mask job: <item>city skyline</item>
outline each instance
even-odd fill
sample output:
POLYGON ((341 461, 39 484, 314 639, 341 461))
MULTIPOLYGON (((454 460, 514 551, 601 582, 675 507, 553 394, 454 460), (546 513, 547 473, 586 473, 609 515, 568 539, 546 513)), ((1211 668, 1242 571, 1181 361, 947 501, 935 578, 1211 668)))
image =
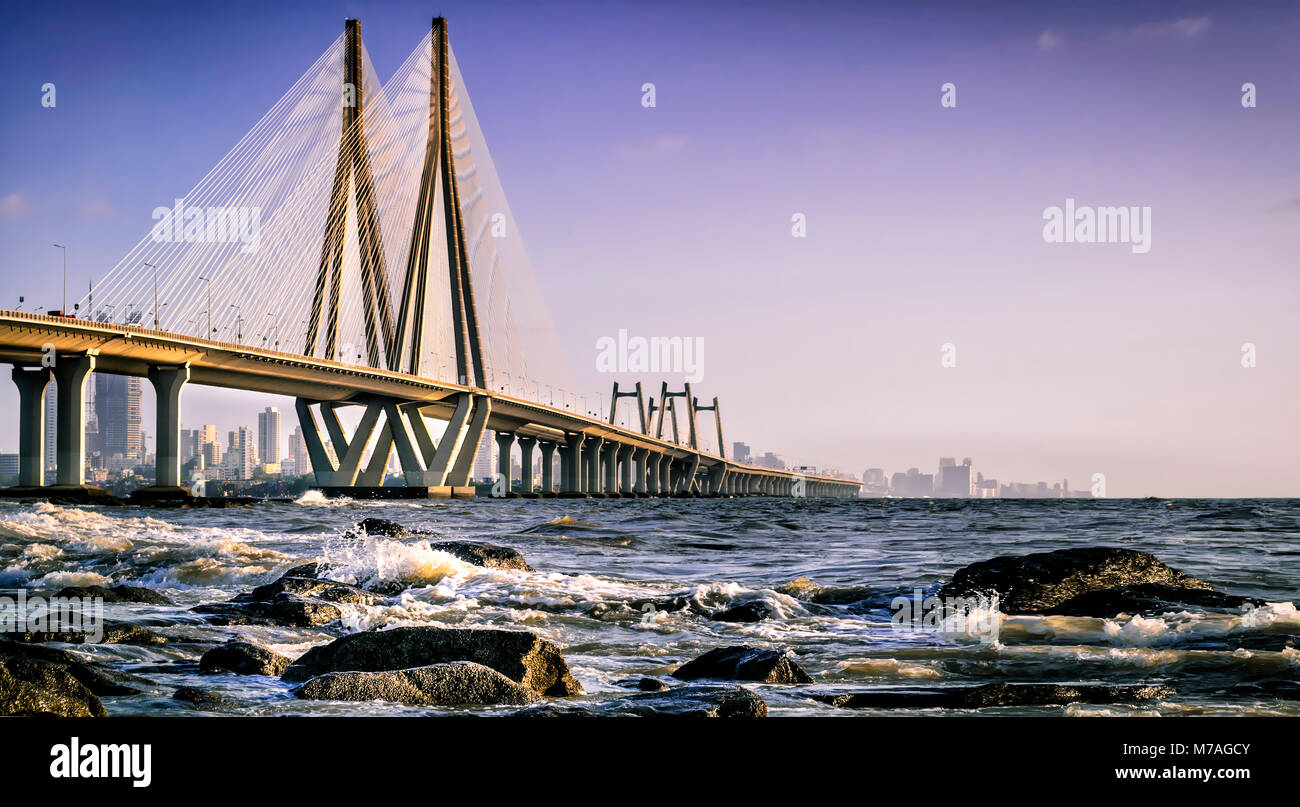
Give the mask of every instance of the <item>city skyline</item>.
MULTIPOLYGON (((572 33, 582 8, 557 6, 555 48, 529 39, 541 12, 514 6, 507 22, 468 4, 448 9, 488 138, 553 314, 582 309, 592 317, 556 317, 558 335, 590 401, 631 375, 597 373, 595 344, 618 332, 697 335, 709 348, 701 392, 721 398, 728 434, 818 468, 909 467, 909 456, 938 456, 955 444, 1015 479, 1106 477, 1109 496, 1288 496, 1300 488, 1300 473, 1289 455, 1300 434, 1289 405, 1300 393, 1300 338, 1292 325, 1300 205, 1290 139, 1300 108, 1282 89, 1297 76, 1290 55, 1300 24, 1262 4, 1227 15, 1160 3, 1133 9, 1115 2, 1097 11, 1002 9, 974 20, 957 4, 936 4, 924 22, 878 9, 819 7, 780 27, 753 15, 679 6, 612 12, 572 33), (1149 252, 1118 244, 1047 243, 1043 211, 1072 202, 1150 208, 1149 252), (683 34, 662 44, 653 32, 665 13, 681 18, 683 34), (1241 105, 1245 82, 1259 86, 1258 107, 1241 105), (647 80, 658 88, 655 108, 639 103, 647 80), (790 234, 795 214, 806 215, 806 238, 790 234), (779 48, 789 55, 781 65, 756 56, 779 48), (955 84, 955 107, 941 105, 946 83, 955 84), (1256 364, 1242 366, 1245 344, 1259 350, 1256 364), (771 173, 778 154, 798 170, 771 173)), ((0 126, 0 145, 32 158, 12 166, 0 191, 6 306, 54 308, 61 297, 60 244, 68 245, 69 287, 78 296, 150 228, 150 211, 184 193, 338 33, 338 19, 314 6, 233 6, 255 22, 235 61, 216 26, 184 26, 168 4, 109 12, 73 3, 61 14, 19 9, 7 42, 16 62, 11 115, 0 126), (114 43, 91 49, 86 19, 112 27, 114 43), (39 88, 49 80, 60 88, 57 108, 41 108, 39 88), (222 67, 177 71, 206 55, 222 67)), ((415 3, 361 10, 377 73, 386 78, 429 15, 415 3)), ((236 410, 292 409, 292 399, 190 386, 185 421, 238 429, 236 410)), ((16 451, 16 423, 0 422, 0 452, 16 451)), ((140 417, 152 424, 152 391, 145 390, 140 417)), ((0 405, 12 412, 18 396, 6 383, 0 405)))

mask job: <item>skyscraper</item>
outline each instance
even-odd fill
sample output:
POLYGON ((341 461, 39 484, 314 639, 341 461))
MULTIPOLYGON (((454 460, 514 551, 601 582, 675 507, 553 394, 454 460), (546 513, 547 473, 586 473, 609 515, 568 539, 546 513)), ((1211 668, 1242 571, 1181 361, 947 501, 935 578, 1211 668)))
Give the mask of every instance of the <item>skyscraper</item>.
POLYGON ((50 479, 50 472, 56 471, 57 463, 57 398, 56 383, 52 378, 45 391, 44 410, 44 463, 47 483, 50 479))
POLYGON ((141 430, 141 378, 101 373, 95 373, 96 399, 95 410, 99 428, 100 450, 107 457, 143 458, 141 430))
POLYGON ((494 479, 497 472, 497 465, 495 461, 496 447, 493 431, 484 430, 472 472, 473 478, 479 480, 489 480, 494 479))
POLYGON ((278 463, 281 459, 281 441, 280 437, 281 419, 281 414, 278 408, 268 406, 258 416, 258 450, 259 462, 263 464, 278 463))

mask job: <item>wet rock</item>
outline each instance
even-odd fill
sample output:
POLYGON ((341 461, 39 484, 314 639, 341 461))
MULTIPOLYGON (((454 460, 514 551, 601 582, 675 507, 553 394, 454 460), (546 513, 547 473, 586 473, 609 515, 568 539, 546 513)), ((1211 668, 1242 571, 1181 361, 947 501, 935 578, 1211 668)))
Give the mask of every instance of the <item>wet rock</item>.
MULTIPOLYGON (((779 587, 776 591, 803 601, 824 605, 848 605, 883 597, 885 592, 865 586, 839 587, 823 587, 807 577, 799 577, 779 587)), ((892 597, 884 599, 878 607, 884 607, 892 597)))
POLYGON ((102 628, 102 635, 96 643, 93 632, 81 630, 25 631, 5 634, 5 638, 15 642, 28 643, 49 643, 86 644, 91 643, 114 644, 158 645, 168 643, 168 639, 141 626, 128 623, 104 621, 102 628))
POLYGON ((401 670, 374 672, 333 672, 312 678, 295 690, 296 697, 315 700, 364 701, 381 700, 413 705, 476 705, 499 704, 524 705, 541 699, 537 693, 487 666, 467 661, 457 661, 401 670))
POLYGON ((39 644, 24 644, 0 639, 0 657, 9 656, 31 661, 51 663, 62 666, 96 696, 138 694, 140 690, 131 685, 146 682, 135 676, 108 672, 93 664, 84 661, 68 651, 39 644))
POLYGON ((430 544, 432 549, 444 551, 467 563, 489 568, 511 569, 525 571, 533 571, 532 567, 527 564, 522 554, 511 548, 481 542, 467 541, 447 541, 430 544))
POLYGON ((359 587, 331 580, 285 575, 275 582, 255 588, 249 595, 248 600, 256 602, 271 602, 282 593, 337 603, 372 605, 382 601, 385 597, 359 587))
POLYGON ((1121 614, 1151 614, 1190 608, 1238 610, 1245 606, 1263 606, 1265 601, 1205 589, 1178 587, 1157 583, 1143 583, 1084 593, 1052 607, 1046 613, 1061 615, 1109 617, 1121 614))
POLYGON ((201 708, 212 708, 228 706, 229 702, 226 698, 218 694, 192 687, 179 687, 173 694, 173 698, 201 708))
MULTIPOLYGON (((484 567, 533 571, 520 552, 511 548, 478 541, 453 540, 430 543, 432 549, 446 552, 467 563, 484 567)), ((352 528, 353 533, 394 538, 423 537, 437 535, 431 531, 408 527, 390 520, 378 518, 365 518, 352 528)))
POLYGON ((387 630, 351 634, 326 645, 312 648, 289 667, 282 676, 287 681, 300 681, 329 672, 346 671, 392 671, 457 661, 471 661, 489 667, 544 695, 563 696, 582 694, 583 688, 572 676, 558 646, 525 631, 423 627, 400 627, 387 630))
POLYGON ((1097 704, 1136 703, 1165 700, 1176 694, 1173 687, 1158 685, 1113 685, 1017 684, 995 683, 976 686, 962 686, 924 689, 918 688, 885 688, 853 692, 811 692, 806 695, 813 700, 844 708, 915 709, 937 708, 952 709, 971 709, 1008 706, 1045 706, 1075 703, 1097 704))
POLYGON ((0 715, 54 715, 66 717, 107 717, 106 710, 96 695, 63 664, 21 657, 17 655, 0 653, 0 715))
POLYGON ((65 587, 54 596, 62 598, 78 598, 84 600, 99 598, 105 603, 139 603, 155 605, 171 605, 172 601, 164 595, 151 589, 126 585, 118 585, 110 587, 98 586, 65 587))
POLYGON ((743 645, 714 649, 680 667, 672 673, 673 677, 683 680, 711 679, 734 680, 780 684, 811 683, 812 679, 807 674, 787 653, 743 645))
POLYGON ((268 602, 263 602, 237 598, 223 603, 213 603, 197 606, 191 610, 196 613, 207 615, 212 624, 221 625, 244 624, 298 627, 315 627, 340 619, 344 612, 333 603, 301 597, 287 593, 280 593, 268 602))
POLYGON ((255 675, 280 676, 291 663, 290 659, 265 648, 245 641, 231 640, 224 645, 209 651, 202 656, 199 663, 199 671, 205 673, 226 671, 242 675, 255 675))
POLYGON ((518 712, 516 716, 539 717, 696 717, 729 718, 763 717, 767 716, 767 703, 760 697, 739 686, 686 686, 658 692, 646 692, 592 706, 569 706, 545 705, 518 712))
POLYGON ((427 531, 409 528, 397 522, 380 518, 365 518, 354 527, 367 535, 399 538, 433 534, 427 531))
POLYGON ((1175 588, 1209 590, 1211 585, 1164 564, 1152 554, 1108 546, 1060 550, 1019 556, 1003 556, 970 565, 957 571, 951 582, 939 589, 938 596, 942 598, 998 595, 1000 611, 1007 614, 1040 614, 1086 593, 1140 584, 1155 583, 1175 588))
POLYGON ((716 621, 742 623, 753 623, 777 616, 777 611, 773 606, 763 600, 751 600, 714 613, 712 619, 716 621))
POLYGON ((737 549, 737 545, 733 544, 705 542, 682 542, 678 545, 683 548, 688 548, 717 551, 729 551, 737 549))
POLYGON ((661 691, 669 688, 668 684, 658 679, 646 677, 623 679, 615 683, 618 686, 630 689, 638 689, 642 691, 661 691))

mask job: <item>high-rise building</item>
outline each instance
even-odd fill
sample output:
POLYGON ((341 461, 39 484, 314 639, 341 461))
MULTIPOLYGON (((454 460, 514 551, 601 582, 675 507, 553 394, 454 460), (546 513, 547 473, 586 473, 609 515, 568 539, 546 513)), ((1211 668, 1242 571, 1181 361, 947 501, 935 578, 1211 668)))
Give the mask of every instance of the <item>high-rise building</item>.
POLYGON ((57 394, 55 382, 52 378, 45 391, 44 408, 44 460, 46 475, 46 481, 50 482, 50 472, 56 471, 57 465, 57 394))
POLYGON ((473 479, 489 481, 494 479, 497 472, 496 455, 496 444, 494 433, 484 429, 479 449, 473 468, 473 479))
POLYGON ((309 473, 311 468, 309 456, 300 426, 295 426, 288 439, 288 459, 292 466, 292 473, 299 475, 309 473))
POLYGON ((743 442, 733 442, 732 459, 737 462, 747 464, 751 462, 751 447, 747 444, 743 442))
POLYGON ((942 497, 959 498, 968 498, 971 494, 971 472, 972 466, 970 458, 964 458, 962 465, 957 465, 953 458, 940 458, 939 468, 935 480, 934 495, 942 497))
POLYGON ((281 416, 279 408, 267 406, 258 416, 258 450, 259 462, 266 464, 278 463, 281 459, 281 442, 280 438, 281 416))
POLYGON ((257 465, 257 457, 252 429, 245 427, 240 427, 228 433, 229 440, 225 465, 230 470, 232 478, 244 480, 252 478, 254 469, 257 465))
POLYGON ((96 399, 95 412, 98 423, 100 448, 102 454, 108 458, 119 457, 131 459, 143 459, 143 448, 141 430, 141 378, 95 372, 96 399))

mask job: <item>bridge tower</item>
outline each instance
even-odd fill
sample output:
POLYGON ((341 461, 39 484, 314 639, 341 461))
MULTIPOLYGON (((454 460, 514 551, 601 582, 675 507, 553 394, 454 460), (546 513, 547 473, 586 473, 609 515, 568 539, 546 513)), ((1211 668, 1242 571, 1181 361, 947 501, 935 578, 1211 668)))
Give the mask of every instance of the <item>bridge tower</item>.
POLYGON ((355 187, 356 206, 366 347, 370 366, 397 369, 391 361, 393 330, 390 295, 388 290, 382 241, 364 122, 364 80, 359 19, 348 19, 345 24, 344 81, 341 88, 342 122, 336 170, 327 217, 324 240, 306 334, 305 355, 315 355, 321 322, 322 310, 327 302, 323 359, 339 359, 337 337, 345 235, 350 191, 355 187), (382 355, 388 364, 380 364, 382 355))

